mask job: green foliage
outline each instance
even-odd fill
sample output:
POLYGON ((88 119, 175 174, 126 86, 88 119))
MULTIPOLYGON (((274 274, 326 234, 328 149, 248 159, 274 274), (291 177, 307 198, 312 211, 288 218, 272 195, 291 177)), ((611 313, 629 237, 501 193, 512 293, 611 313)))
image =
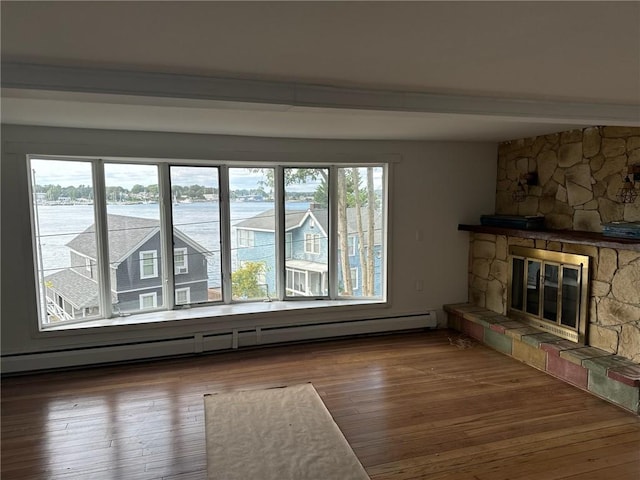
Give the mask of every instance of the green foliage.
POLYGON ((265 284, 260 283, 261 278, 267 270, 266 262, 244 262, 243 266, 236 270, 232 275, 232 288, 233 298, 241 298, 248 299, 264 297, 266 296, 265 284))
POLYGON ((358 168, 354 168, 346 171, 345 172, 346 204, 348 208, 357 206, 355 204, 366 205, 368 200, 366 190, 362 190, 362 182, 358 168), (356 191, 358 191, 358 195, 356 196, 356 191))

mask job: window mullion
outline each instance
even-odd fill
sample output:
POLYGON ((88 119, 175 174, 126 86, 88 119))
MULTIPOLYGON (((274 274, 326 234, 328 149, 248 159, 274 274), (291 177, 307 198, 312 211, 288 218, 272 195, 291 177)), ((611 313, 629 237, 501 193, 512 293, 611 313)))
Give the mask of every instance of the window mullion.
POLYGON ((286 274, 285 265, 286 261, 285 248, 286 226, 284 204, 284 168, 276 165, 274 173, 274 187, 275 213, 276 229, 275 233, 276 251, 276 295, 279 300, 283 300, 286 294, 286 274))
POLYGON ((328 256, 329 262, 328 266, 329 284, 329 299, 336 299, 338 296, 338 270, 337 266, 339 261, 338 252, 338 247, 339 243, 337 237, 338 226, 337 223, 337 195, 339 194, 337 186, 337 166, 334 165, 329 168, 328 197, 329 218, 328 247, 328 256))
POLYGON ((220 247, 222 278, 222 290, 223 302, 227 304, 232 302, 232 290, 231 265, 232 261, 231 254, 231 247, 230 202, 229 179, 229 171, 227 166, 221 166, 219 169, 220 221, 221 249, 220 247))
POLYGON ((175 278, 174 265, 173 238, 172 201, 169 165, 165 162, 158 165, 159 181, 160 221, 161 228, 160 231, 160 244, 162 263, 162 271, 163 299, 164 307, 172 310, 175 306, 175 278))
POLYGON ((104 164, 103 160, 94 160, 92 169, 94 192, 94 205, 96 245, 96 255, 98 276, 100 311, 103 318, 110 318, 112 314, 111 287, 111 268, 109 260, 108 235, 108 231, 105 178, 104 171, 104 164))

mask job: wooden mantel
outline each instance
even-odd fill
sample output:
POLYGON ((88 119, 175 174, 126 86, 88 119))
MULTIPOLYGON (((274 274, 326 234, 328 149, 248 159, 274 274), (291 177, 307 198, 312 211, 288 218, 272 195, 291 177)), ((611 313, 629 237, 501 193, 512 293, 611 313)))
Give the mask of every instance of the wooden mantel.
POLYGON ((640 251, 640 240, 635 239, 606 236, 601 233, 566 230, 529 230, 478 225, 458 224, 458 230, 479 233, 485 233, 495 235, 500 235, 543 240, 587 245, 617 249, 640 251))

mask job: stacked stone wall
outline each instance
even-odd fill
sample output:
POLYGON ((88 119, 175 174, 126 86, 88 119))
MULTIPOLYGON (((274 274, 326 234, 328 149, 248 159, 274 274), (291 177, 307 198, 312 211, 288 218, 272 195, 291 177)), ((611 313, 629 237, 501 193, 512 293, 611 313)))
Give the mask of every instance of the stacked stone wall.
POLYGON ((617 221, 640 221, 640 199, 632 204, 621 204, 616 199, 616 195, 623 183, 628 166, 640 163, 640 127, 592 127, 583 129, 505 142, 499 145, 496 200, 496 214, 544 215, 547 228, 600 232, 602 223, 617 221), (536 184, 525 186, 527 196, 523 202, 514 202, 512 196, 522 176, 535 171, 539 175, 536 184))

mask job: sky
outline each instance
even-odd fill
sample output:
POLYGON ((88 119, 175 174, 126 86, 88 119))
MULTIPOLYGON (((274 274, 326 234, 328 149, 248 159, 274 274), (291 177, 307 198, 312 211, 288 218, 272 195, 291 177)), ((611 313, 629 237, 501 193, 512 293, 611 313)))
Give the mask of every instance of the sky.
MULTIPOLYGON (((87 162, 66 160, 47 160, 31 159, 31 168, 35 173, 37 184, 42 185, 52 184, 64 187, 70 186, 91 185, 91 164, 87 162)), ((105 163, 105 174, 106 186, 120 186, 130 190, 136 183, 145 186, 158 183, 157 171, 155 165, 105 163)), ((218 187, 217 169, 213 167, 171 167, 172 185, 182 185, 187 186, 196 184, 208 187, 218 187)), ((266 182, 266 176, 264 172, 257 172, 247 168, 233 168, 231 171, 230 190, 259 188, 261 180, 266 182)), ((307 192, 314 191, 319 183, 312 181, 304 185, 292 185, 286 188, 292 191, 307 192)), ((381 169, 377 169, 376 188, 380 186, 381 169)), ((263 187, 268 191, 268 187, 263 187)))

